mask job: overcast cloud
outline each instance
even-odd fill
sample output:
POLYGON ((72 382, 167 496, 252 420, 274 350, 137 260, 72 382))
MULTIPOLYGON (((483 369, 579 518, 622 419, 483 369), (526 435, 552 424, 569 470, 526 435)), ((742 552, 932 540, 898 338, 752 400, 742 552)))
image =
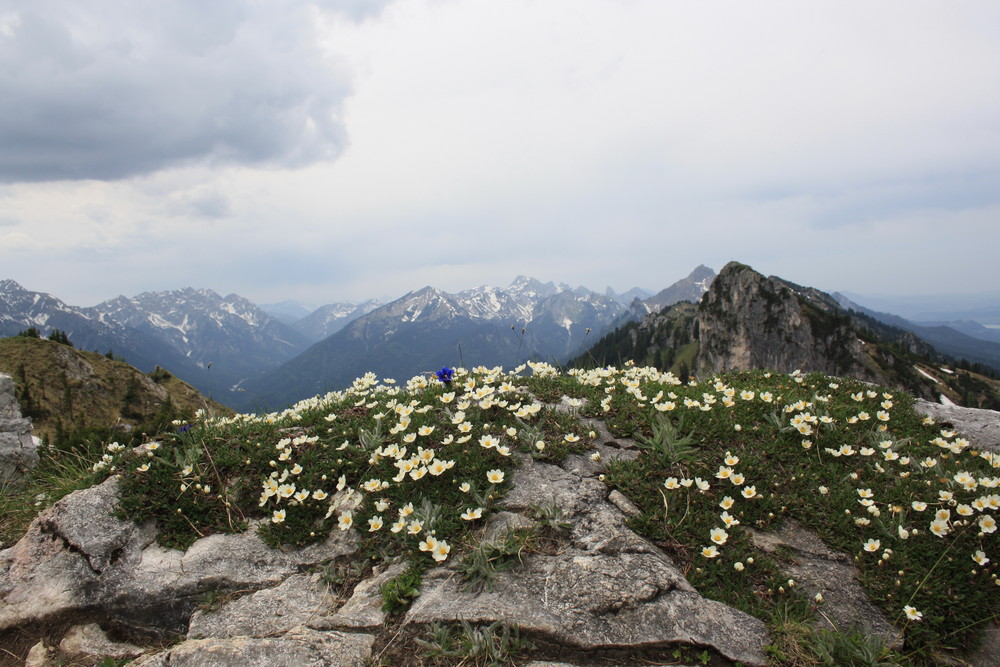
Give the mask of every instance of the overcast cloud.
POLYGON ((519 273, 601 289, 662 288, 703 262, 718 270, 729 259, 820 289, 889 294, 992 291, 1000 276, 1000 4, 989 2, 666 2, 651 0, 425 0, 313 2, 0 0, 0 275, 82 306, 115 296, 191 285, 242 294, 259 302, 298 298, 319 303, 394 297, 427 284, 454 291, 485 283, 505 285, 519 273))

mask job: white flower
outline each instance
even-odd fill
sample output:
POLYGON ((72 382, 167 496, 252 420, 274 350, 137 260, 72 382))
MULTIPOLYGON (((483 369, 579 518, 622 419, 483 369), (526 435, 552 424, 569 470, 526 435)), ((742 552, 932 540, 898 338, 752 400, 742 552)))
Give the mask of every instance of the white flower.
POLYGON ((450 551, 450 546, 444 541, 438 541, 432 553, 433 560, 440 562, 446 560, 450 551))

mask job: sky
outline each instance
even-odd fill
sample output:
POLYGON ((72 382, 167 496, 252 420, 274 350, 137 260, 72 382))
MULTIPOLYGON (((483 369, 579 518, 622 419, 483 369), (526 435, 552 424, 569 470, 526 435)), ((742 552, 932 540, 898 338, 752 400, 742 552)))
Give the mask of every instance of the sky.
POLYGON ((662 289, 703 263, 717 270, 736 259, 762 272, 829 291, 891 295, 996 292, 1000 275, 1000 6, 995 0, 955 2, 911 0, 852 1, 484 0, 0 0, 0 276, 83 307, 117 296, 189 286, 242 295, 261 304, 293 298, 315 304, 395 298, 428 284, 452 292, 484 284, 506 286, 519 274, 601 290, 662 289))

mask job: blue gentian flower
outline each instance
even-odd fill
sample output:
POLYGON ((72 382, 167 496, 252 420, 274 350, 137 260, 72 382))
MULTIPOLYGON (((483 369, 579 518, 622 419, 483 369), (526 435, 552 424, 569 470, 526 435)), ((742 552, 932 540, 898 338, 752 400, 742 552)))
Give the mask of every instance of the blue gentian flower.
POLYGON ((454 375, 454 369, 444 366, 441 370, 437 371, 436 376, 442 383, 446 384, 450 383, 453 379, 454 375))

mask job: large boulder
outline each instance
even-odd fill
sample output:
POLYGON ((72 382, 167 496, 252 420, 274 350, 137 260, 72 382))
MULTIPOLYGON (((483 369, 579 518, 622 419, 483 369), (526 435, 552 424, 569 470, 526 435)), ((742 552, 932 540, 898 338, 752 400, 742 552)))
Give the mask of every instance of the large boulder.
POLYGON ((853 629, 871 637, 877 637, 883 645, 899 648, 903 640, 902 633, 892 624, 883 611, 873 604, 858 580, 858 573, 850 556, 834 551, 825 545, 816 534, 789 519, 778 531, 766 532, 754 531, 752 537, 755 546, 780 560, 783 574, 794 581, 810 597, 818 596, 822 602, 817 620, 818 626, 831 630, 846 632, 853 629))
POLYGON ((209 535, 182 552, 155 544, 156 528, 151 524, 140 525, 114 516, 120 486, 114 477, 100 485, 66 496, 34 520, 24 537, 14 546, 0 553, 0 630, 78 616, 108 624, 127 632, 149 634, 186 633, 190 617, 207 591, 251 591, 276 586, 301 570, 327 559, 349 556, 357 551, 357 538, 351 533, 337 532, 324 542, 304 549, 285 552, 268 547, 254 533, 209 535))

